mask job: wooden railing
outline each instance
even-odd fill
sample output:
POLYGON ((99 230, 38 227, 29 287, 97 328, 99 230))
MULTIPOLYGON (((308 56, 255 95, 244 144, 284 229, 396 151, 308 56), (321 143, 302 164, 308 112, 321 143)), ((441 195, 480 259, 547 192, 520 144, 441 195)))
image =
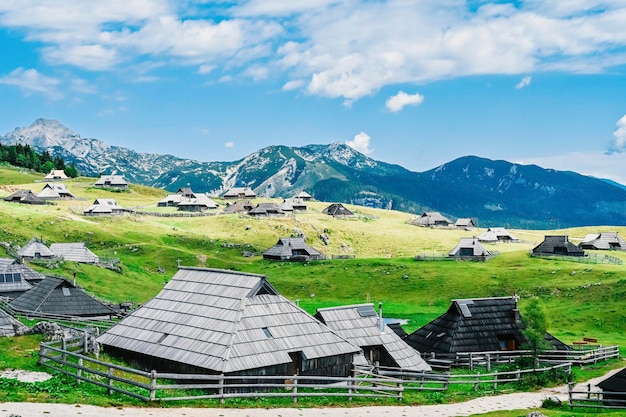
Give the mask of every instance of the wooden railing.
POLYGON ((586 390, 574 390, 574 384, 570 383, 568 386, 568 404, 571 409, 576 408, 616 409, 626 409, 626 392, 592 391, 591 384, 588 384, 586 390))

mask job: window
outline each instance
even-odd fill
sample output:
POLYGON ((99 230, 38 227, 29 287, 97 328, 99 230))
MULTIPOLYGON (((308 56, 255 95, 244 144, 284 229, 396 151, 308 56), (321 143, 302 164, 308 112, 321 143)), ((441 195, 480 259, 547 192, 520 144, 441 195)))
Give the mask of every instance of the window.
POLYGON ((70 289, 67 287, 62 287, 62 291, 64 296, 70 296, 70 289))
POLYGON ((267 327, 263 327, 262 329, 265 335, 268 339, 271 338, 273 338, 273 336, 270 331, 267 327))

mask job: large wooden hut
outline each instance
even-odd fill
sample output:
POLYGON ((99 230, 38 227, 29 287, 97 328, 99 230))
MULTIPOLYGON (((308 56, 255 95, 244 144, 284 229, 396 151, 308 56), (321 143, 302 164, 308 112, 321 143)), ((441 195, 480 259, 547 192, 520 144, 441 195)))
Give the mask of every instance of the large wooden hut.
POLYGON ((170 371, 181 373, 221 374, 246 376, 267 375, 283 376, 297 374, 304 375, 349 376, 353 357, 360 350, 290 301, 281 296, 269 283, 265 276, 224 270, 185 267, 179 269, 158 295, 133 312, 98 338, 106 351, 119 355, 147 370, 170 371))
POLYGON ((40 199, 47 200, 74 199, 75 195, 67 188, 65 184, 58 183, 56 184, 46 184, 42 190, 37 195, 40 199))
POLYGON ((115 172, 111 173, 113 174, 107 175, 103 175, 94 183, 94 187, 99 188, 119 189, 123 190, 127 190, 129 187, 129 183, 125 179, 123 175, 119 175, 115 172))
POLYGON ((454 223, 440 213, 438 212, 424 212, 421 216, 408 222, 410 224, 423 227, 449 227, 454 224, 454 223))
POLYGON ((325 259, 325 256, 314 248, 308 245, 301 236, 294 238, 280 238, 275 245, 263 253, 263 258, 265 259, 283 261, 297 261, 320 260, 325 259))
POLYGON ((460 241, 447 255, 451 258, 469 260, 480 260, 485 261, 492 257, 492 253, 483 246, 476 237, 463 237, 460 241))
MULTIPOLYGON (((519 350, 526 341, 523 331, 520 312, 517 307, 517 297, 494 297, 492 298, 463 299, 453 300, 451 305, 445 313, 409 335, 405 340, 408 344, 423 354, 431 353, 442 354, 453 354, 461 352, 477 352, 507 350, 519 350)), ((567 346, 547 333, 546 338, 555 350, 567 350, 567 346)))
POLYGON ((224 193, 222 196, 223 199, 252 199, 256 198, 256 193, 249 187, 233 187, 224 193))
POLYGON ((17 253, 19 258, 29 260, 50 259, 54 259, 55 257, 54 253, 43 243, 36 238, 34 236, 24 247, 20 248, 17 253))
POLYGON ((352 211, 346 208, 343 204, 339 203, 333 203, 324 209, 321 213, 336 217, 350 217, 354 215, 352 211))
POLYGON ((27 279, 30 276, 38 276, 41 275, 23 265, 18 263, 16 259, 10 258, 0 258, 0 296, 13 299, 32 288, 32 286, 27 279))
POLYGON ((19 189, 10 195, 4 198, 5 201, 11 202, 15 202, 25 204, 37 205, 41 205, 46 204, 44 200, 40 198, 30 190, 26 189, 19 189))
POLYGON ((72 243, 51 243, 50 250, 54 253, 56 257, 61 258, 66 261, 71 261, 80 263, 99 264, 99 257, 87 248, 84 242, 74 242, 72 243))
POLYGON ((602 397, 603 405, 615 408, 626 408, 626 368, 624 368, 610 376, 596 385, 602 390, 602 397))
POLYGON ((123 215, 125 210, 120 206, 117 203, 114 199, 103 198, 99 198, 93 201, 95 202, 83 211, 83 215, 88 216, 100 216, 123 215))
POLYGON ((557 235, 553 236, 545 236, 544 241, 532 249, 532 256, 569 256, 580 257, 585 256, 584 250, 576 245, 570 242, 567 235, 557 235))
POLYGON ((90 296, 82 289, 77 287, 72 283, 62 278, 50 277, 45 277, 41 282, 9 303, 15 311, 26 314, 41 316, 49 316, 95 317, 106 318, 117 314, 113 309, 90 296))
POLYGON ((431 371, 430 365, 423 360, 419 353, 408 345, 390 328, 384 322, 382 317, 376 313, 372 304, 363 304, 333 307, 317 309, 315 317, 353 344, 359 346, 362 350, 362 354, 359 358, 363 364, 372 365, 377 363, 382 366, 400 368, 413 371, 431 371))
POLYGON ((513 242, 517 242, 520 240, 515 236, 513 235, 503 227, 490 227, 483 233, 478 236, 479 241, 489 243, 496 243, 501 242, 506 243, 513 242))

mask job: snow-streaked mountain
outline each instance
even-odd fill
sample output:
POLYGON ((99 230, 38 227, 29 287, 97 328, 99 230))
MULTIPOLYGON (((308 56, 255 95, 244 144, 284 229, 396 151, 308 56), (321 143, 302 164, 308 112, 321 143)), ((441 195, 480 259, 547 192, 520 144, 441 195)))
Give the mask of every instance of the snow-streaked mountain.
POLYGON ((422 173, 412 172, 400 166, 374 160, 341 143, 298 147, 268 146, 234 162, 200 162, 168 155, 139 153, 127 148, 112 146, 93 138, 85 138, 54 120, 38 119, 31 126, 18 128, 0 137, 2 145, 27 144, 39 151, 47 150, 52 156, 61 156, 68 164, 73 162, 82 175, 96 176, 116 170, 132 182, 175 191, 188 184, 196 191, 218 195, 234 186, 250 186, 258 195, 270 197, 288 197, 304 189, 320 200, 340 202, 419 213, 423 211, 439 211, 453 218, 464 217, 478 218, 481 226, 527 227, 531 228, 554 227, 555 222, 562 227, 586 225, 626 225, 626 189, 606 181, 569 172, 551 170, 532 165, 520 165, 470 156, 461 158, 422 173))

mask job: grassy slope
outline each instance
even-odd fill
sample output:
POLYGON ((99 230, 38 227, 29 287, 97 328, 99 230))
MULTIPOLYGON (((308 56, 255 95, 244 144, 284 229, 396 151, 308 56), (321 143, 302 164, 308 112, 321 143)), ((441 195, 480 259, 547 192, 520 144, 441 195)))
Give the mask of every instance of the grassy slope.
MULTIPOLYGON (((57 269, 44 271, 69 277, 76 271, 78 283, 95 295, 116 302, 130 300, 141 303, 155 295, 176 271, 177 259, 183 265, 225 268, 265 274, 281 293, 311 312, 318 307, 350 303, 383 302, 387 316, 411 319, 407 330, 412 330, 443 313, 453 298, 522 295, 521 307, 530 296, 539 296, 550 321, 550 330, 568 343, 586 336, 597 337, 602 344, 625 343, 626 312, 622 307, 626 294, 625 265, 592 265, 528 258, 527 251, 543 240, 544 234, 568 234, 573 242, 591 232, 617 231, 625 237, 626 227, 596 227, 554 231, 511 230, 525 243, 488 246, 502 254, 486 263, 464 262, 415 262, 411 257, 420 252, 446 252, 457 244, 460 237, 481 233, 484 228, 471 232, 417 228, 403 223, 412 216, 405 213, 348 206, 359 214, 358 219, 336 220, 320 213, 327 203, 311 203, 307 213, 284 219, 256 219, 235 215, 194 218, 164 218, 148 216, 125 216, 121 218, 86 218, 79 215, 97 197, 115 198, 122 207, 151 207, 165 195, 164 191, 133 185, 128 193, 113 193, 91 187, 94 180, 83 178, 67 182, 69 189, 81 199, 44 206, 28 206, 0 201, 0 240, 22 245, 34 236, 41 237, 48 243, 83 241, 100 256, 121 258, 122 274, 95 267, 67 262, 57 269), (297 264, 263 261, 259 255, 248 258, 241 255, 243 250, 261 252, 275 243, 278 238, 290 235, 296 228, 308 236, 308 243, 327 254, 355 254, 358 259, 297 264), (324 246, 318 236, 321 232, 330 235, 330 246, 324 246)), ((17 171, 0 168, 0 185, 8 178, 21 187, 39 191, 44 184, 32 182, 34 175, 20 177, 17 171)), ((626 254, 611 252, 613 256, 626 260, 626 254)), ((0 190, 0 197, 9 192, 0 190)))

